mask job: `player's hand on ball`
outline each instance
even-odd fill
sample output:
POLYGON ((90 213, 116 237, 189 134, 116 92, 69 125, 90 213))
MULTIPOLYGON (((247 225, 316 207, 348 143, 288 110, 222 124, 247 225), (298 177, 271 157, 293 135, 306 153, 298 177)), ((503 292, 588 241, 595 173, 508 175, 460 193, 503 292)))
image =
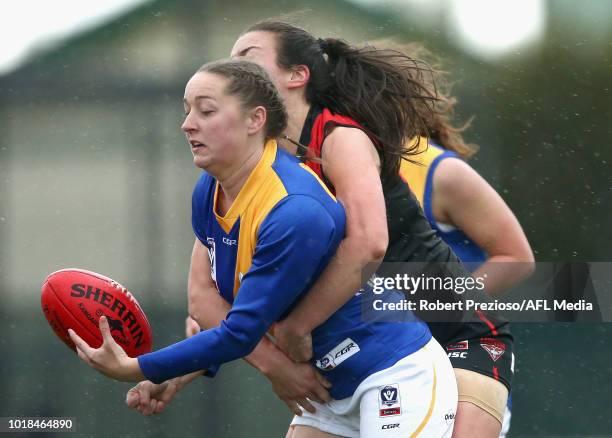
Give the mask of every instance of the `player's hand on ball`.
POLYGON ((126 403, 129 408, 136 410, 146 416, 162 413, 180 389, 176 379, 173 379, 159 384, 155 384, 149 381, 142 381, 128 391, 126 398, 126 403))
POLYGON ((186 339, 187 338, 191 337, 199 333, 201 329, 197 322, 190 316, 187 316, 187 317, 185 321, 186 339))
POLYGON ((332 386, 329 382, 315 370, 313 366, 308 363, 293 363, 287 359, 286 364, 279 365, 265 373, 270 382, 275 393, 289 408, 296 415, 301 416, 302 412, 300 406, 307 411, 313 413, 315 412, 315 408, 308 400, 312 400, 322 404, 332 400, 328 390, 332 386))
POLYGON ((121 381, 137 381, 144 380, 144 376, 141 371, 138 362, 136 358, 130 358, 113 338, 110 332, 110 328, 106 317, 102 316, 99 321, 99 327, 103 338, 103 342, 100 348, 92 348, 71 329, 69 329, 69 336, 76 346, 78 356, 90 366, 108 377, 121 381))
POLYGON ((300 362, 306 362, 312 359, 313 354, 312 347, 312 338, 310 333, 302 333, 293 326, 290 321, 290 317, 275 324, 274 335, 278 347, 286 353, 293 361, 300 362))

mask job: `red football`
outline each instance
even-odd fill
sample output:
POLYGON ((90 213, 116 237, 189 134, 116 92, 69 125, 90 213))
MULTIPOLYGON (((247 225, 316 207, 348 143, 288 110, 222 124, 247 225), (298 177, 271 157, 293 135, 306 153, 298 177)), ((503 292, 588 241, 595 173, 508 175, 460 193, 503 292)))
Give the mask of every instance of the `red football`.
POLYGON ((51 327, 59 338, 74 351, 75 347, 68 334, 68 329, 71 328, 92 347, 97 348, 102 344, 102 337, 98 324, 100 317, 104 314, 108 320, 112 336, 131 358, 152 351, 152 333, 147 318, 135 298, 120 284, 100 274, 80 269, 65 269, 49 274, 42 287, 41 303, 44 314, 51 327))

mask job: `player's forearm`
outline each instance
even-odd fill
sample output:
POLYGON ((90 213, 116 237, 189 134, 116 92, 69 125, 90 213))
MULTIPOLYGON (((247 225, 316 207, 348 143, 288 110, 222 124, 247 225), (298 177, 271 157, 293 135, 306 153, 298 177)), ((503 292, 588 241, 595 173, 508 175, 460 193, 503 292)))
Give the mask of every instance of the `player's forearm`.
POLYGON ((244 360, 263 374, 267 376, 280 366, 287 366, 287 361, 291 361, 274 343, 264 336, 252 353, 244 358, 244 360))
POLYGON ((497 255, 491 257, 472 274, 476 278, 482 278, 487 293, 494 296, 504 292, 531 275, 534 269, 534 263, 533 258, 518 258, 514 256, 497 255))
POLYGON ((286 321, 286 327, 290 326, 297 335, 304 335, 309 333, 324 322, 341 307, 352 298, 362 285, 375 271, 382 261, 382 257, 377 258, 360 243, 358 239, 346 237, 340 245, 335 255, 313 286, 288 317, 286 321))
POLYGON ((190 383, 203 375, 205 371, 204 370, 200 370, 174 379, 174 382, 177 386, 178 390, 180 390, 190 383))
MULTIPOLYGON (((189 306, 189 312, 193 319, 203 328, 210 328, 218 326, 222 320, 226 318, 231 306, 215 291, 207 291, 209 292, 190 293, 189 306)), ((253 352, 244 358, 245 361, 265 375, 285 360, 289 360, 284 353, 275 346, 267 337, 263 337, 253 352)), ((181 377, 186 380, 190 375, 181 377)), ((185 383, 189 383, 188 379, 185 383)))
POLYGON ((230 304, 224 299, 221 296, 216 289, 204 289, 196 290, 192 288, 189 292, 188 308, 190 316, 196 321, 201 328, 207 329, 219 326, 220 322, 226 318, 231 308, 230 304))

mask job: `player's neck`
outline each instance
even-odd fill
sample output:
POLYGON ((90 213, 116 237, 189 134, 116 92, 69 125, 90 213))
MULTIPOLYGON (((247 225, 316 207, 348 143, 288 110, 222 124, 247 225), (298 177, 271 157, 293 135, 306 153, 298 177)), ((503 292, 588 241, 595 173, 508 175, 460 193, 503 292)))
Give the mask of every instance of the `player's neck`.
MULTIPOLYGON (((296 95, 290 94, 285 98, 285 103, 288 115, 288 122, 287 127, 283 134, 295 141, 299 142, 303 128, 307 118, 311 105, 307 103, 302 95, 294 94, 296 95)), ((289 152, 295 155, 297 151, 297 146, 285 140, 282 140, 278 143, 289 152)))
POLYGON ((219 210, 223 210, 218 212, 223 215, 230 208, 242 188, 262 157, 264 149, 263 147, 251 148, 253 152, 247 156, 245 160, 232 167, 227 169, 220 175, 215 176, 219 184, 222 194, 222 201, 219 206, 219 210))

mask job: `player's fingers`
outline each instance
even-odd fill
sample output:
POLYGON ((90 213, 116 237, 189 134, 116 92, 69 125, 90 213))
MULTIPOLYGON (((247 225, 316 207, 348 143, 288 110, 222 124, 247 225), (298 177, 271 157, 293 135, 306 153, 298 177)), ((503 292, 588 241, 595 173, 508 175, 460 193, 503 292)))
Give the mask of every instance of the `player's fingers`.
POLYGON ((153 400, 147 405, 143 406, 142 413, 146 416, 150 416, 153 412, 154 411, 153 400))
POLYGON ((332 399, 331 395, 329 393, 326 389, 322 388, 318 388, 314 390, 318 399, 313 398, 313 400, 317 401, 319 403, 323 404, 331 401, 332 399))
POLYGON ((302 400, 298 400, 298 403, 302 408, 311 413, 315 413, 316 412, 316 408, 312 405, 308 399, 300 399, 302 400))
POLYGON ((156 411, 158 403, 158 402, 156 399, 152 399, 149 406, 149 410, 150 414, 152 414, 156 411))
POLYGON ((68 333, 71 339, 77 348, 78 351, 79 349, 88 356, 91 354, 92 348, 81 338, 72 329, 68 329, 68 333))
POLYGON ((140 399, 139 393, 137 389, 135 388, 131 388, 126 395, 126 403, 129 408, 135 408, 139 405, 140 399))
POLYGON ((291 400, 283 400, 288 407, 290 411, 294 414, 298 416, 302 416, 302 411, 299 407, 297 403, 291 400))
POLYGON ((288 356, 294 361, 299 363, 304 362, 308 362, 312 356, 312 352, 309 347, 298 346, 294 348, 290 348, 288 352, 288 356))
POLYGON ((321 385, 328 389, 332 387, 332 384, 322 375, 318 372, 315 371, 315 375, 317 379, 321 385))
POLYGON ((82 350, 78 347, 77 348, 77 353, 78 357, 88 364, 92 364, 91 363, 89 359, 82 350))
POLYGON ((84 352, 83 352, 77 345, 76 350, 78 357, 90 366, 97 369, 97 368, 94 363, 90 356, 89 356, 84 352))
POLYGON ((144 386, 140 388, 139 393, 139 399, 140 404, 143 408, 148 406, 150 403, 150 387, 147 385, 142 385, 144 386))
MULTIPOLYGON (((311 394, 310 392, 307 396, 309 400, 312 400, 318 402, 316 403, 324 404, 325 402, 325 400, 320 396, 318 392, 318 388, 316 389, 311 394)), ((324 391, 323 389, 320 391, 324 391)))
POLYGON ((309 345, 303 347, 300 351, 300 357, 302 362, 309 362, 313 357, 313 352, 311 346, 311 344, 307 344, 309 345))
POLYGON ((200 329, 199 325, 194 319, 189 316, 186 319, 186 337, 190 337, 195 335, 195 334, 199 333, 200 329))
POLYGON ((157 414, 158 414, 162 413, 165 408, 166 404, 162 401, 159 401, 156 408, 154 413, 157 414))
POLYGON ((162 395, 161 399, 166 403, 169 403, 176 393, 178 389, 176 385, 174 384, 169 384, 166 390, 162 395))
POLYGON ((325 403, 330 402, 332 398, 327 389, 331 388, 331 383, 324 377, 320 374, 315 371, 315 375, 319 384, 315 387, 314 391, 321 401, 315 400, 320 403, 325 403))
POLYGON ((109 324, 107 319, 104 315, 100 317, 99 322, 99 326, 104 342, 109 342, 112 344, 114 341, 111 334, 109 324))

